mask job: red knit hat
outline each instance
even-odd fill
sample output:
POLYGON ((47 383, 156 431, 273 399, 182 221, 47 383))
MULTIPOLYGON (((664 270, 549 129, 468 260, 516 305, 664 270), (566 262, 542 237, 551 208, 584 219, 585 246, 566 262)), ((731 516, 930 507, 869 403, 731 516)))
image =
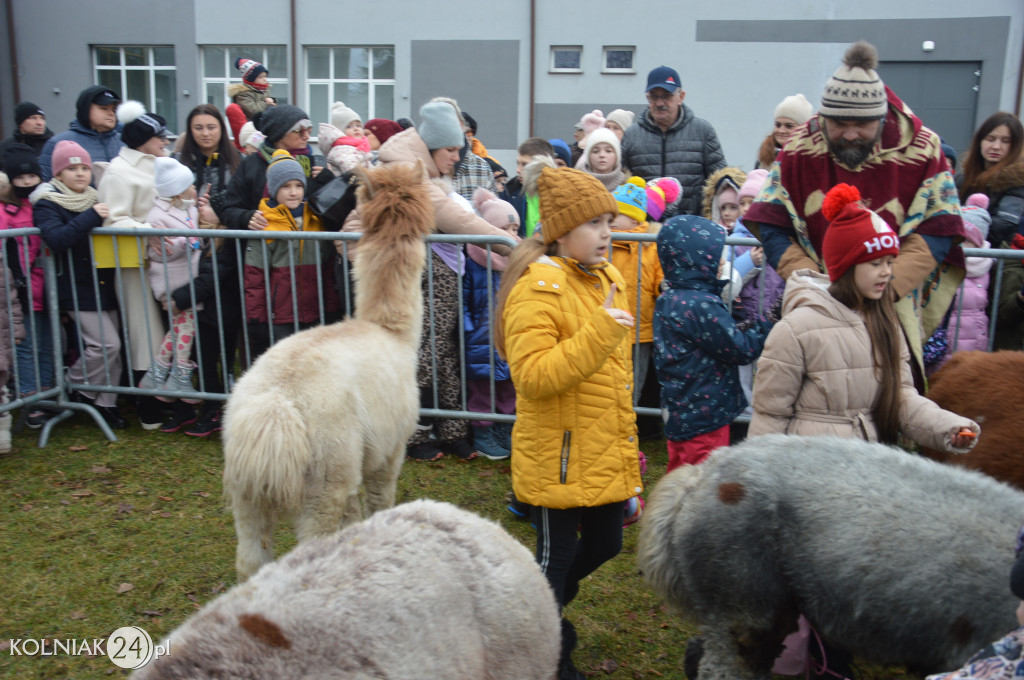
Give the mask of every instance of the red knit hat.
POLYGON ((827 193, 821 210, 830 223, 825 233, 823 245, 823 257, 831 281, 836 281, 852 266, 890 255, 895 256, 899 253, 900 240, 890 226, 878 215, 860 204, 861 196, 856 187, 846 184, 838 184, 827 193))
POLYGON ((364 125, 364 129, 371 131, 382 145, 394 135, 402 131, 402 127, 397 122, 387 119, 376 118, 367 121, 364 125))

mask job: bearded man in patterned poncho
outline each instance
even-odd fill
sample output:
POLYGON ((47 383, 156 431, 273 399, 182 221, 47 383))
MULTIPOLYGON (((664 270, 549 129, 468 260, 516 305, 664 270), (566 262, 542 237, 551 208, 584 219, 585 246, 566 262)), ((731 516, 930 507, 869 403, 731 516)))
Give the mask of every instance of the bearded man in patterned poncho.
POLYGON ((857 42, 846 51, 843 63, 826 85, 818 114, 797 130, 771 167, 769 179, 744 218, 744 224, 762 241, 767 259, 785 280, 798 268, 826 272, 820 249, 828 223, 820 209, 826 192, 840 182, 857 186, 867 206, 881 216, 900 237, 901 245, 890 284, 911 354, 920 369, 922 343, 940 323, 964 274, 964 259, 959 244, 964 237, 957 191, 938 138, 881 80, 875 70, 878 52, 869 43, 857 42))

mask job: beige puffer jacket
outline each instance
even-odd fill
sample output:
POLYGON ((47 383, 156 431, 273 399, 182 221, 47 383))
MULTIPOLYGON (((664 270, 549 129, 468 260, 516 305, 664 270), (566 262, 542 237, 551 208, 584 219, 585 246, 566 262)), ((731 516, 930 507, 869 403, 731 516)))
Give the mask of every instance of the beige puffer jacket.
MULTIPOLYGON (((435 209, 435 231, 440 233, 462 235, 482 235, 508 237, 508 233, 490 224, 474 213, 468 212, 449 197, 448 193, 434 182, 429 182, 428 192, 435 209)), ((378 159, 380 164, 403 163, 414 165, 418 160, 423 163, 426 175, 424 181, 442 178, 426 145, 413 128, 392 136, 380 149, 378 159)), ((342 230, 346 232, 362 232, 358 209, 351 212, 346 219, 342 230)), ((494 245, 493 250, 502 255, 509 255, 511 248, 504 245, 494 245)), ((354 257, 354 244, 349 244, 348 253, 350 258, 354 257)), ((337 241, 336 246, 339 253, 343 252, 342 241, 337 241)))
MULTIPOLYGON (((753 393, 753 416, 749 430, 750 436, 773 433, 854 437, 876 442, 879 436, 870 410, 877 396, 878 388, 868 331, 860 315, 834 299, 828 292, 829 277, 805 268, 794 272, 787 283, 783 305, 783 318, 772 328, 758 363, 753 393)), ((900 427, 903 434, 921 445, 954 453, 965 453, 967 449, 953 449, 951 437, 962 428, 981 431, 976 422, 944 410, 915 390, 909 367, 909 354, 904 346, 902 352, 902 382, 900 427)))

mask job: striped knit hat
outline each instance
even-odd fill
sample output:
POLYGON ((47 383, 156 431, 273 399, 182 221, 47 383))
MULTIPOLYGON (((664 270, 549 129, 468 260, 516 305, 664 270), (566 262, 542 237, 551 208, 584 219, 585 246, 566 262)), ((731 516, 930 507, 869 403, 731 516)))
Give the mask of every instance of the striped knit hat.
POLYGON ((843 63, 826 84, 819 111, 823 117, 848 120, 872 120, 886 116, 888 106, 885 86, 875 70, 878 58, 877 48, 862 40, 850 46, 844 56, 843 63))

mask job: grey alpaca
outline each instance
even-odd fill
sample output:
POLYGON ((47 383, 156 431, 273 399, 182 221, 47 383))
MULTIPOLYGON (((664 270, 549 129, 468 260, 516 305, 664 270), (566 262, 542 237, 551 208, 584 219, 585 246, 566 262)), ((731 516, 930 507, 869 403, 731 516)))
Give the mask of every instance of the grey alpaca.
POLYGON ((895 448, 854 439, 770 435, 717 451, 705 463, 672 471, 658 483, 642 520, 637 560, 649 586, 704 632, 704 654, 699 666, 700 680, 767 679, 784 637, 796 629, 797 614, 803 613, 825 641, 877 664, 904 664, 917 673, 956 669, 972 654, 1017 626, 1014 612, 1018 603, 1008 589, 1008 575, 1014 560, 1014 541, 1024 519, 1024 493, 973 471, 942 465, 895 448))

